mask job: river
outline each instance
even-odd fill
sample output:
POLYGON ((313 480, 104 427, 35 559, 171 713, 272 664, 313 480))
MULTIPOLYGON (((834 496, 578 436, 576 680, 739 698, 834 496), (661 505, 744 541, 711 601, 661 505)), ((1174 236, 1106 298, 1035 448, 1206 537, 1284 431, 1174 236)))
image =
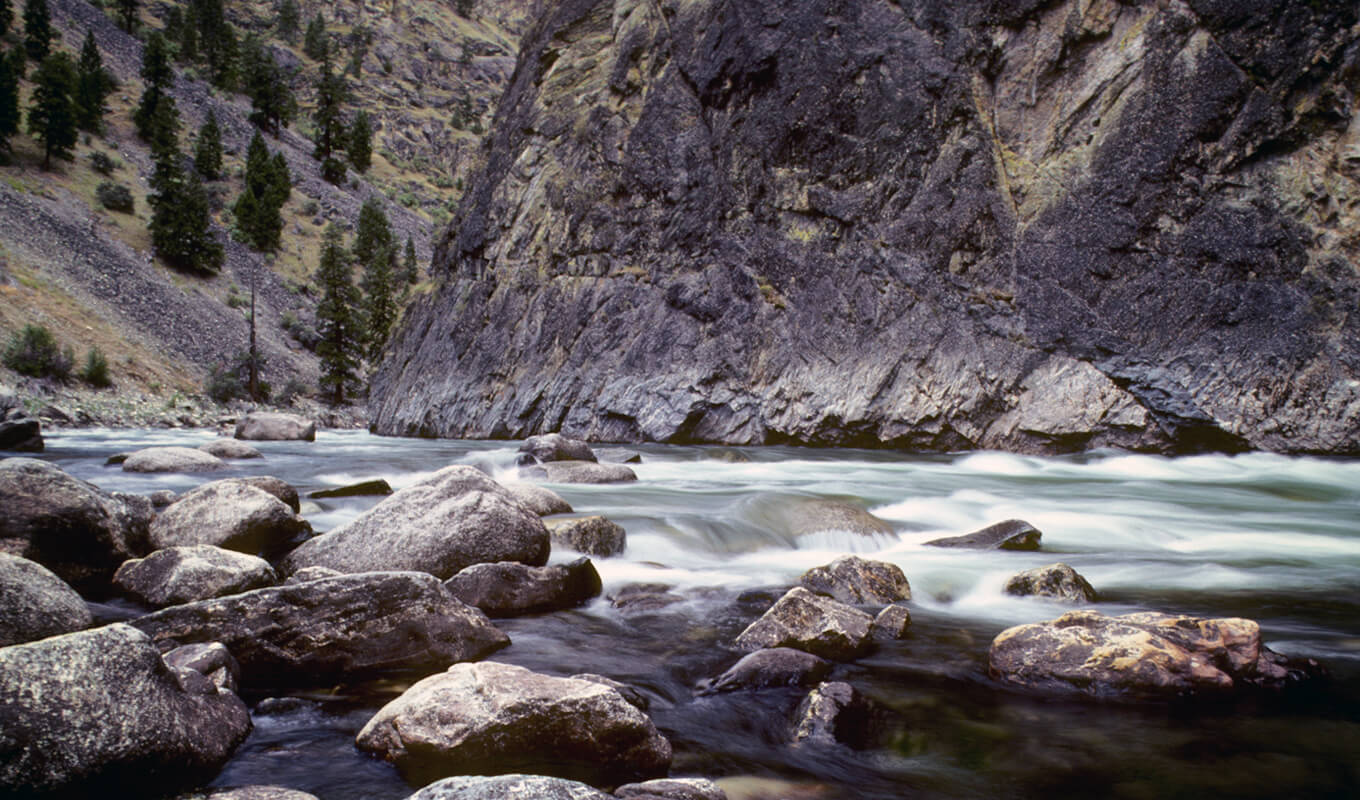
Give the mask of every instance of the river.
MULTIPOLYGON (((993 453, 918 455, 850 450, 642 446, 637 483, 602 486, 551 485, 581 513, 602 513, 627 529, 628 549, 620 558, 594 560, 608 594, 632 582, 666 583, 686 599, 652 614, 622 614, 602 597, 577 610, 497 622, 514 643, 492 658, 554 674, 599 673, 638 687, 651 702, 650 715, 676 748, 672 774, 719 778, 735 799, 761 792, 786 798, 1011 797, 1360 797, 1360 461, 1256 454, 1170 458, 1109 452, 1049 458, 993 453), (1332 678, 1314 687, 1281 695, 1137 704, 1044 699, 1002 689, 986 677, 986 652, 994 635, 1010 625, 1055 618, 1069 607, 1001 592, 1008 575, 1061 559, 1095 585, 1105 614, 1147 610, 1256 619, 1271 649, 1323 662, 1332 678), (834 672, 886 708, 882 730, 860 748, 787 745, 789 720, 803 693, 792 689, 697 697, 694 687, 737 660, 731 640, 805 570, 848 552, 897 563, 913 587, 911 635, 834 672), (831 498, 862 506, 892 524, 897 533, 873 538, 846 533, 792 538, 773 521, 804 498, 831 498), (979 552, 923 547, 928 539, 964 533, 1007 518, 1025 519, 1043 531, 1042 552, 979 552)), ((247 696, 256 728, 213 785, 276 784, 308 791, 325 800, 405 797, 413 791, 395 769, 354 749, 353 736, 375 710, 408 685, 391 680, 247 696)), ((229 474, 274 475, 306 492, 381 476, 399 489, 450 463, 474 464, 501 478, 513 474, 514 445, 508 443, 388 439, 357 431, 322 431, 315 442, 257 443, 265 459, 234 463, 229 474)), ((193 487, 205 477, 134 475, 103 464, 112 453, 153 445, 197 445, 213 437, 205 431, 80 430, 51 432, 44 458, 107 490, 136 492, 193 487)), ((303 510, 318 532, 352 519, 377 498, 322 501, 303 510)))

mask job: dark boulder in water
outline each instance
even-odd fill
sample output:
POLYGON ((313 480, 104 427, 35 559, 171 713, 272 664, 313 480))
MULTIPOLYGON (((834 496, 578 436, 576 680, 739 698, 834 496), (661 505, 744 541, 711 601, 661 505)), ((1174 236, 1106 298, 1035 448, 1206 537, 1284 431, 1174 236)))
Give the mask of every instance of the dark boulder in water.
POLYGON ((1020 550, 1030 551, 1039 549, 1042 533, 1027 522, 1020 520, 1007 520, 966 535, 936 539, 924 543, 929 546, 952 548, 1020 550))

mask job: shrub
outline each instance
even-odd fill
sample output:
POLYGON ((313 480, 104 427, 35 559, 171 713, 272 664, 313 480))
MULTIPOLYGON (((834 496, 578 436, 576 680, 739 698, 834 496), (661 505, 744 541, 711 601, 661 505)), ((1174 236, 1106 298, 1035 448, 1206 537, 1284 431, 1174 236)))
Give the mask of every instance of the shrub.
POLYGON ((106 209, 123 213, 132 213, 134 209, 134 199, 130 190, 124 185, 106 181, 99 184, 96 190, 96 198, 106 209))
POLYGON ((89 156, 92 167, 96 172, 106 176, 110 175, 121 165, 117 161, 102 151, 92 151, 89 156))
POLYGON ((89 385, 99 388, 105 388, 112 385, 107 359, 97 347, 91 347, 87 352, 84 364, 79 374, 80 378, 89 385))
POLYGON ((69 379, 74 361, 74 354, 70 347, 62 349, 49 329, 40 325, 28 324, 19 332, 13 335, 4 353, 3 361, 6 366, 20 373, 34 377, 52 377, 62 381, 69 379))
POLYGON ((306 216, 315 216, 319 213, 320 209, 319 203, 313 199, 305 202, 302 207, 302 213, 306 216))
POLYGON ((280 405, 291 405, 296 398, 308 396, 311 388, 305 383, 296 378, 290 378, 275 398, 275 402, 280 405))
POLYGON ((205 393, 216 402, 225 403, 233 399, 245 397, 245 390, 235 371, 219 363, 213 366, 205 386, 205 393))

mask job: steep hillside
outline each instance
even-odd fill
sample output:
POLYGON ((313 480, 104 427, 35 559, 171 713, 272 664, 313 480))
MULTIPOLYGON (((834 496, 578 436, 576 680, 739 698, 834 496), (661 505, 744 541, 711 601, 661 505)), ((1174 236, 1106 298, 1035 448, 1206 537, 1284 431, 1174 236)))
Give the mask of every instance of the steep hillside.
POLYGON ((735 0, 564 0, 531 29, 494 127, 491 152, 435 255, 442 286, 410 315, 370 397, 376 429, 389 434, 511 437, 558 429, 595 439, 840 444, 938 450, 981 447, 1047 452, 1110 445, 1152 450, 1259 449, 1360 453, 1360 111, 1360 27, 1354 2, 1172 0, 1164 3, 827 0, 790 4, 735 0))

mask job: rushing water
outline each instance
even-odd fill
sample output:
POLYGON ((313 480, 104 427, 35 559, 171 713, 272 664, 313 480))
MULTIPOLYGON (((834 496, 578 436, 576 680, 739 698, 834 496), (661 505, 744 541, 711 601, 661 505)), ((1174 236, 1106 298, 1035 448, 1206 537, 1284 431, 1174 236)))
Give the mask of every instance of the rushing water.
MULTIPOLYGON (((643 446, 638 483, 604 486, 553 485, 580 513, 602 513, 627 528, 629 548, 621 558, 595 560, 608 594, 631 582, 665 583, 687 599, 652 614, 622 614, 601 597, 582 609, 498 622, 514 642, 492 658, 554 674, 599 673, 639 687, 651 702, 650 715, 676 748, 672 774, 717 777, 733 797, 842 798, 1094 796, 1105 797, 1360 797, 1360 461, 1255 455, 1172 458, 1101 452, 1059 459, 992 453, 920 456, 863 451, 643 446), (1060 560, 1072 565, 1098 589, 1105 613, 1151 610, 1257 619, 1272 649, 1321 661, 1333 677, 1315 688, 1284 695, 1135 704, 1051 700, 1000 689, 986 677, 986 651, 996 632, 1015 624, 1054 618, 1068 607, 1002 594, 1003 581, 1014 572, 1060 560), (881 731, 860 749, 787 745, 789 724, 802 693, 792 689, 696 697, 695 686, 736 661, 731 640, 805 570, 848 552, 897 563, 911 580, 913 627, 908 638, 834 672, 887 709, 881 731), (897 535, 878 538, 834 532, 794 539, 778 520, 804 498, 829 498, 860 505, 893 524, 897 535), (979 552, 923 547, 930 538, 965 533, 1006 518, 1024 518, 1044 532, 1041 553, 979 552)), ((404 689, 402 682, 318 687, 286 696, 251 695, 255 730, 214 785, 282 784, 328 799, 406 797, 412 790, 394 769, 355 750, 352 737, 377 708, 404 689)), ((271 474, 306 492, 380 476, 399 488, 452 463, 474 464, 501 478, 512 474, 514 448, 506 443, 385 439, 358 432, 322 432, 315 443, 258 443, 266 459, 234 464, 230 474, 271 474)), ((102 465, 108 454, 150 445, 202 443, 206 431, 95 431, 55 432, 44 457, 110 491, 186 490, 204 477, 135 475, 102 465)), ((319 532, 341 525, 377 501, 367 498, 322 502, 303 509, 319 532)))

